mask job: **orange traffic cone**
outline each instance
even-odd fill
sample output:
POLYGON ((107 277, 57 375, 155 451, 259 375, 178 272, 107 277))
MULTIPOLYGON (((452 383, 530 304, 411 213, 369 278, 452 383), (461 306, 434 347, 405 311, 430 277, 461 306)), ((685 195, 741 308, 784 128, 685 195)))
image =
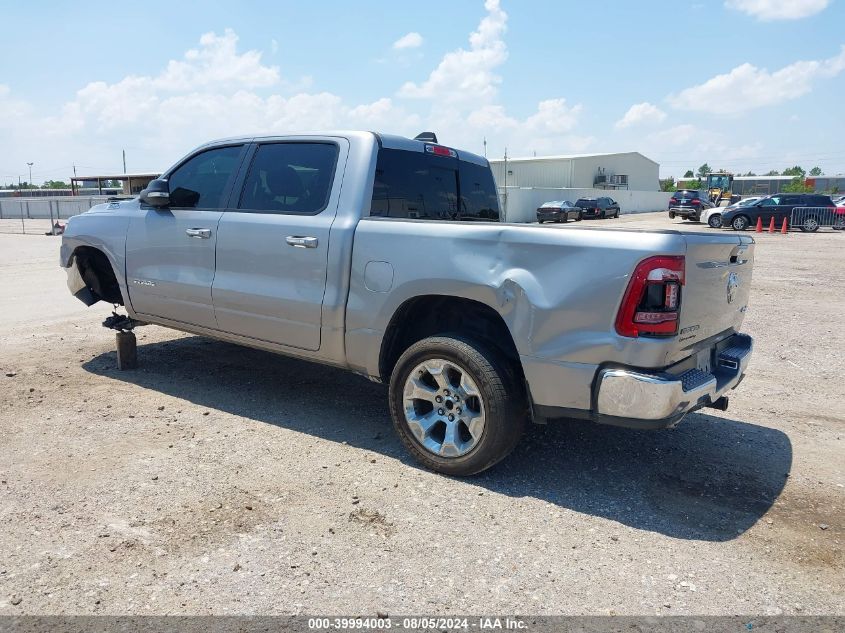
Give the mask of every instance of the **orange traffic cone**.
POLYGON ((781 233, 783 234, 787 234, 788 232, 788 225, 787 220, 785 217, 782 224, 781 233))
POLYGON ((775 221, 773 216, 770 220, 770 223, 768 228, 768 232, 770 233, 774 233, 775 229, 775 221))
POLYGON ((758 218, 756 226, 756 232, 758 233, 762 233, 762 219, 763 218, 759 217, 758 218))

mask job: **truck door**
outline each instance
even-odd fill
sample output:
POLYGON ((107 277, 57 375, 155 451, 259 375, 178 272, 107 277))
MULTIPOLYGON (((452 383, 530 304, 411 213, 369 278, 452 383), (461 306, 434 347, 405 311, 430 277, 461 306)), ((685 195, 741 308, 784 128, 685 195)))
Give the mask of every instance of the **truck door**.
POLYGON ((349 147, 346 139, 314 137, 306 140, 267 142, 254 146, 241 182, 218 224, 216 271, 212 288, 215 317, 221 330, 247 337, 307 350, 319 350, 321 342, 321 310, 326 287, 330 230, 336 215, 343 172, 349 147))
POLYGON ((215 268, 215 250, 218 222, 245 150, 244 144, 208 149, 192 156, 166 176, 169 183, 171 205, 164 208, 141 206, 139 215, 130 221, 126 239, 126 262, 129 297, 133 310, 140 315, 148 315, 209 328, 217 328, 211 297, 211 289, 215 268))

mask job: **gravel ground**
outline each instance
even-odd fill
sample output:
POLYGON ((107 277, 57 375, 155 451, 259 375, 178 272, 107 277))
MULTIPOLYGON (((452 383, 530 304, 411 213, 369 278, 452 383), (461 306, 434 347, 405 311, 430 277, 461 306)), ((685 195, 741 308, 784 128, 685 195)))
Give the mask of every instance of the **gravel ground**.
MULTIPOLYGON (((514 454, 497 468, 471 480, 450 479, 421 470, 406 456, 392 432, 384 388, 348 373, 151 326, 138 330, 140 369, 120 373, 115 367, 114 334, 99 326, 109 307, 86 308, 68 295, 57 259, 58 237, 0 235, 0 614, 273 614, 478 613, 567 614, 844 614, 843 529, 845 404, 842 399, 845 292, 844 233, 758 235, 757 264, 746 330, 757 338, 755 358, 728 411, 692 415, 672 431, 640 432, 568 422, 532 428, 514 454)), ((664 214, 643 214, 601 224, 707 230, 700 226, 669 221, 664 214)))

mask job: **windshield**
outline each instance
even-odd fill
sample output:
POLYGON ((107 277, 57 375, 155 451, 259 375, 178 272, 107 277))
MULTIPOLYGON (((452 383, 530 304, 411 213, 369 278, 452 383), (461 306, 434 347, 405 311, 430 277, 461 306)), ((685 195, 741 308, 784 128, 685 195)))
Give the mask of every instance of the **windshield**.
POLYGON ((729 184, 729 180, 728 176, 710 176, 708 179, 710 188, 719 188, 724 189, 728 188, 729 184))
POLYGON ((676 197, 681 199, 698 198, 700 195, 698 191, 683 190, 676 192, 676 197))
POLYGON ((593 206, 597 203, 596 199, 591 199, 581 198, 583 199, 578 199, 575 206, 581 207, 586 206, 593 206))

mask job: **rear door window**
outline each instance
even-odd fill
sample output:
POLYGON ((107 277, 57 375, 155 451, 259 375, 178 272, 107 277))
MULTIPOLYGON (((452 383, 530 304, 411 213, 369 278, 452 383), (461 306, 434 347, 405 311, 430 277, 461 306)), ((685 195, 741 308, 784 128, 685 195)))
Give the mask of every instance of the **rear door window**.
POLYGON ((317 214, 325 208, 329 199, 338 153, 338 145, 328 142, 285 142, 259 145, 244 184, 238 205, 238 210, 264 213, 297 214, 317 214))

